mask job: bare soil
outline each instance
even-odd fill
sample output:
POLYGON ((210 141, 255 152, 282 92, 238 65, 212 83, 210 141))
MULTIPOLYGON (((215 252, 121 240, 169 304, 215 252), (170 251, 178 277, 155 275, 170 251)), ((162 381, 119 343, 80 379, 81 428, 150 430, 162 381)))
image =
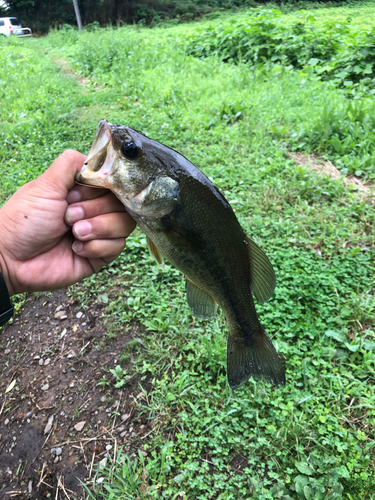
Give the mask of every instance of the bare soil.
POLYGON ((358 191, 359 195, 363 197, 372 204, 375 205, 375 184, 365 183, 353 174, 344 177, 338 169, 329 160, 325 160, 309 153, 295 153, 289 152, 288 156, 294 160, 298 164, 304 167, 306 167, 322 175, 330 177, 336 180, 342 179, 345 186, 354 188, 358 191))
MULTIPOLYGON (((106 455, 115 456, 120 447, 130 454, 139 449, 143 452, 143 438, 150 434, 149 423, 145 417, 139 418, 134 407, 137 394, 142 394, 138 388, 139 376, 135 374, 121 389, 114 388, 114 377, 107 371, 119 364, 120 350, 135 336, 140 336, 139 326, 133 325, 126 334, 119 334, 111 341, 106 336, 105 320, 102 316, 104 304, 94 303, 84 310, 80 309, 78 301, 69 298, 65 289, 49 294, 29 295, 23 307, 10 324, 0 329, 0 363, 2 374, 0 381, 0 499, 81 499, 85 497, 80 481, 93 482, 98 464, 106 455), (108 386, 98 385, 105 375, 112 383, 108 386)), ((143 386, 147 386, 147 381, 142 381, 143 386)), ((127 368, 131 371, 131 360, 127 368)))

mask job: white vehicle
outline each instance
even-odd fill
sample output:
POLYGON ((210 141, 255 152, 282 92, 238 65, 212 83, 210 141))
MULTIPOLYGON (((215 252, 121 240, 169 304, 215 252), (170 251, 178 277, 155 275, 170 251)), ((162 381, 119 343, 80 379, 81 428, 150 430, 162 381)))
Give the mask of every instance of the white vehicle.
POLYGON ((31 28, 23 28, 19 21, 14 17, 5 17, 0 19, 0 35, 10 36, 10 35, 14 34, 19 37, 32 36, 31 28))

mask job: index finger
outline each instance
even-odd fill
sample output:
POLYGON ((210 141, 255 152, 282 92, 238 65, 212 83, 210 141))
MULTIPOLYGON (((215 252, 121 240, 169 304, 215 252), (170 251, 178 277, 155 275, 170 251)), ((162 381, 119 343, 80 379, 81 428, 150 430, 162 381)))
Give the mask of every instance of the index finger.
POLYGON ((82 201, 90 200, 98 198, 108 193, 109 191, 108 189, 96 188, 89 187, 76 184, 68 193, 67 198, 68 205, 82 201))

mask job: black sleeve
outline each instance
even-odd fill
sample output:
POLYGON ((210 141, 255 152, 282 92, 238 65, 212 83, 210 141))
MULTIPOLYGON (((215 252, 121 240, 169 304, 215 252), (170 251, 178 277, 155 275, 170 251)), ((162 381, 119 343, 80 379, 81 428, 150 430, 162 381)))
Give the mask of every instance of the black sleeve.
POLYGON ((10 300, 9 294, 4 280, 0 272, 0 327, 7 323, 13 315, 14 307, 10 300))

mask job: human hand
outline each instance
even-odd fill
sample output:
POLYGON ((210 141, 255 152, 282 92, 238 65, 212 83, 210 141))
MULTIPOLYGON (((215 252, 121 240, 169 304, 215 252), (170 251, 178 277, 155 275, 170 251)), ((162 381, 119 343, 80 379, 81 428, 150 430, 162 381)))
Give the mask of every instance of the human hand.
POLYGON ((67 150, 39 177, 21 187, 0 210, 0 270, 7 285, 10 295, 27 291, 45 291, 65 287, 83 279, 98 271, 105 265, 113 261, 122 251, 125 245, 125 238, 135 229, 135 222, 125 210, 121 202, 109 190, 97 189, 75 185, 75 175, 81 168, 85 160, 85 155, 73 150, 67 150))

